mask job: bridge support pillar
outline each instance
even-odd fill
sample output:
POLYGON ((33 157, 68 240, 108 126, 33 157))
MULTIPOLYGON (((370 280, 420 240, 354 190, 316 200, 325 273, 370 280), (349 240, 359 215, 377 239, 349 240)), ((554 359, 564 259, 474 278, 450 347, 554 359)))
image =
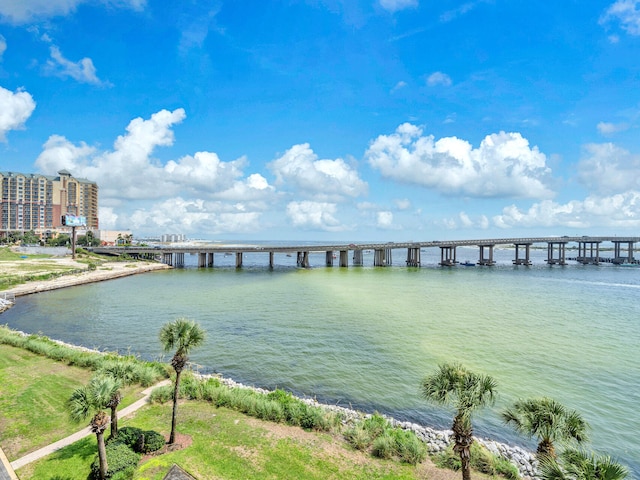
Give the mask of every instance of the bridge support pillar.
POLYGON ((599 253, 599 241, 582 241, 578 243, 578 255, 576 259, 579 262, 583 264, 591 264, 598 265, 600 260, 599 253), (594 254, 594 244, 595 246, 595 257, 594 254))
POLYGON ((162 256, 162 263, 172 266, 173 266, 173 254, 171 253, 163 253, 162 256))
POLYGON ((236 252, 235 257, 236 255, 236 268, 241 268, 243 264, 243 253, 241 252, 236 252))
POLYGON ((531 243, 524 244, 515 244, 515 258, 512 263, 515 265, 522 265, 529 266, 533 264, 530 260, 530 251, 531 243), (520 247, 525 247, 525 258, 520 258, 519 255, 520 247))
POLYGON ((332 267, 333 265, 333 251, 326 251, 325 256, 325 265, 328 267, 332 267))
POLYGON ((211 252, 207 254, 207 267, 213 267, 214 265, 214 254, 215 253, 211 252))
POLYGON ((342 267, 348 267, 348 257, 349 251, 347 250, 342 250, 340 251, 339 262, 339 266, 342 267))
POLYGON ((305 268, 309 268, 309 256, 308 258, 309 253, 308 251, 304 251, 302 252, 298 252, 297 255, 297 265, 300 267, 305 268))
POLYGON ((440 246, 441 252, 441 260, 439 265, 444 266, 454 266, 458 263, 456 259, 456 246, 440 246))
POLYGON ((363 253, 362 249, 355 249, 353 253, 353 265, 356 266, 363 266, 363 253))
POLYGON ((374 249, 374 266, 386 266, 392 264, 392 250, 389 248, 382 249, 374 249))
POLYGON ((184 253, 180 252, 175 254, 175 265, 173 266, 180 267, 184 267, 184 253))
POLYGON ((630 263, 636 263, 633 254, 634 241, 613 241, 614 245, 614 257, 611 263, 617 264, 630 263), (621 245, 623 242, 628 244, 627 251, 627 255, 625 258, 622 253, 621 245))
POLYGON ((275 252, 271 251, 269 253, 269 268, 272 269, 274 268, 274 253, 275 252))
POLYGON ((561 265, 567 265, 566 260, 565 254, 566 246, 566 242, 548 242, 548 256, 546 262, 550 265, 556 264, 561 265), (555 247, 557 244, 558 258, 554 257, 555 247))
POLYGON ((407 250, 407 258, 406 262, 407 266, 419 267, 421 263, 420 252, 420 247, 409 247, 407 250))
POLYGON ((478 264, 486 266, 492 266, 496 263, 493 258, 494 248, 493 243, 488 245, 479 245, 479 257, 478 264), (488 248, 489 252, 489 256, 485 258, 485 248, 488 248))
POLYGON ((207 261, 207 254, 205 253, 198 253, 198 266, 199 268, 203 268, 206 267, 207 261))

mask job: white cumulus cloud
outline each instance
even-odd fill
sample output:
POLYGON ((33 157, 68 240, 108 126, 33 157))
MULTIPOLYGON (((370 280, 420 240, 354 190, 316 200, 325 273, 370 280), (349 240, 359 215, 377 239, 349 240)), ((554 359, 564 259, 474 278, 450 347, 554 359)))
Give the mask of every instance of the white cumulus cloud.
POLYGON ((634 154, 611 143, 603 144, 589 144, 584 147, 585 156, 578 165, 578 179, 592 191, 604 194, 610 194, 633 190, 640 190, 640 155, 634 154))
POLYGON ((394 228, 393 221, 394 217, 392 212, 388 211, 379 211, 376 215, 376 227, 384 229, 390 229, 394 228))
POLYGON ((583 200, 575 200, 562 204, 547 200, 534 204, 528 210, 523 210, 513 205, 504 208, 502 214, 494 217, 492 222, 498 227, 504 228, 519 227, 551 227, 584 228, 597 227, 626 228, 640 228, 640 191, 628 191, 628 192, 606 196, 590 196, 583 200))
POLYGON ((546 164, 546 156, 535 147, 531 148, 528 141, 519 134, 502 132, 486 136, 477 149, 468 142, 454 137, 447 137, 437 140, 432 136, 422 136, 422 128, 406 123, 399 126, 394 134, 380 136, 371 143, 365 155, 370 165, 385 177, 404 183, 415 184, 450 195, 461 194, 476 197, 548 198, 554 195, 547 184, 551 170, 546 164))
POLYGON ((408 8, 414 8, 418 6, 418 0, 379 0, 381 7, 388 11, 393 12, 401 10, 408 8))
POLYGON ((34 111, 36 104, 31 95, 27 92, 23 90, 19 90, 12 92, 4 88, 0 87, 0 141, 6 141, 6 135, 8 131, 23 128, 25 123, 34 111))
POLYGON ((81 83, 87 83, 97 85, 108 85, 108 82, 101 81, 97 76, 95 66, 90 58, 84 58, 76 62, 71 61, 65 58, 57 46, 50 46, 50 53, 51 57, 47 62, 45 68, 46 73, 63 78, 70 77, 81 83))
POLYGON ((625 123, 621 123, 617 124, 608 122, 599 122, 597 125, 597 129, 599 133, 606 136, 611 135, 618 132, 627 130, 629 127, 629 125, 625 123))
POLYGON ((87 0, 0 0, 0 20, 7 21, 14 24, 23 24, 38 20, 56 16, 65 16, 74 12, 78 6, 84 3, 100 3, 110 7, 121 7, 130 8, 134 10, 142 10, 146 4, 146 0, 99 0, 98 2, 87 0))
POLYGON ((438 71, 433 73, 428 76, 426 81, 428 86, 435 86, 439 85, 446 86, 451 86, 452 82, 451 78, 447 74, 438 71))
POLYGON ((163 231, 178 231, 188 234, 248 233, 259 228, 261 215, 277 198, 275 190, 262 175, 255 173, 245 176, 243 169, 247 163, 245 157, 225 163, 214 152, 197 152, 163 164, 151 156, 157 147, 174 145, 173 126, 183 121, 186 116, 183 108, 172 111, 164 110, 154 113, 149 119, 135 118, 126 126, 126 133, 117 137, 110 151, 101 151, 83 142, 75 144, 60 135, 51 135, 35 163, 41 173, 53 174, 64 167, 76 177, 89 179, 98 183, 100 200, 100 223, 103 228, 131 229, 141 233, 156 234, 163 231))
POLYGON ((326 159, 320 160, 307 143, 295 145, 288 150, 279 158, 271 162, 268 167, 276 177, 276 185, 292 185, 303 195, 310 197, 316 200, 329 200, 336 201, 346 197, 356 197, 366 193, 367 185, 359 176, 357 171, 340 158, 334 160, 326 159))
POLYGON ((601 23, 608 23, 612 21, 620 22, 621 28, 631 35, 640 35, 640 0, 618 0, 611 5, 610 5, 600 20, 601 23))
POLYGON ((334 203, 322 202, 304 201, 296 202, 298 201, 287 204, 286 213, 294 226, 308 229, 330 231, 336 232, 346 230, 334 216, 337 210, 337 205, 334 203))

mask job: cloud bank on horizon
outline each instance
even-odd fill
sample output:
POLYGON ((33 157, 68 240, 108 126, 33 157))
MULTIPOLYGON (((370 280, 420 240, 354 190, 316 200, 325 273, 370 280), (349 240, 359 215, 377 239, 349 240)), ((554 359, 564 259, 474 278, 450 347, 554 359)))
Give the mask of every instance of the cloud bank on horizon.
POLYGON ((0 170, 53 175, 62 168, 99 183, 101 229, 130 229, 138 237, 174 233, 203 238, 341 240, 407 240, 534 235, 637 234, 640 223, 640 134, 640 0, 617 0, 605 5, 555 5, 545 11, 501 1, 444 2, 438 6, 419 0, 302 1, 286 4, 255 2, 250 16, 233 1, 212 0, 190 5, 168 5, 158 0, 32 0, 0 3, 0 170))

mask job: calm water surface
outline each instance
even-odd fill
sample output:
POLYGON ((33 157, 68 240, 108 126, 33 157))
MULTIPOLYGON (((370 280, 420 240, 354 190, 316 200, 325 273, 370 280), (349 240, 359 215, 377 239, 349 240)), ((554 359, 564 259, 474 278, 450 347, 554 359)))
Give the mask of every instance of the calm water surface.
MULTIPOLYGON (((238 271, 231 265, 233 257, 216 256, 214 269, 187 268, 153 273, 23 297, 14 308, 2 314, 2 323, 27 332, 41 332, 48 336, 84 346, 135 353, 150 359, 163 358, 157 335, 161 325, 183 315, 197 320, 210 332, 206 345, 190 357, 208 372, 218 372, 241 382, 271 388, 278 387, 325 401, 372 411, 376 410, 440 428, 448 428, 453 414, 426 404, 419 396, 419 381, 441 362, 458 361, 475 371, 492 375, 499 383, 498 405, 477 414, 477 434, 532 448, 533 444, 501 424, 496 412, 518 398, 547 395, 582 413, 592 426, 591 446, 624 462, 640 479, 640 364, 640 269, 610 266, 545 266, 541 252, 534 252, 534 267, 511 267, 512 251, 496 251, 498 266, 444 269, 436 266, 438 259, 423 252, 423 268, 401 268, 404 250, 393 251, 397 267, 323 268, 324 254, 311 257, 315 269, 296 269, 291 258, 276 255, 276 269, 265 268, 266 256, 245 256, 245 267, 238 271)), ((365 255, 365 265, 372 265, 372 255, 365 255)), ((477 257, 477 250, 468 250, 470 260, 477 257)))

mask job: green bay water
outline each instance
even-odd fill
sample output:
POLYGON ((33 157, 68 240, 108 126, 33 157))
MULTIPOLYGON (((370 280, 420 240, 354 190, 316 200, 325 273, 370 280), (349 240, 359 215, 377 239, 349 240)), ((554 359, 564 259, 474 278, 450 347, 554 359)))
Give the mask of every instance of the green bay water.
MULTIPOLYGON (((419 396, 419 382, 442 362, 459 361, 472 370, 492 375, 499 383, 499 399, 495 407, 477 413, 475 434, 535 449, 535 443, 517 435, 501 423, 497 412, 518 398, 549 396, 582 413, 592 427, 590 448, 608 453, 631 468, 635 477, 640 478, 640 351, 640 268, 626 267, 569 265, 565 267, 545 265, 543 253, 534 251, 534 267, 512 267, 513 251, 496 251, 498 266, 439 268, 434 253, 423 253, 423 268, 401 267, 404 252, 395 249, 393 267, 324 268, 324 254, 312 255, 312 269, 297 269, 290 258, 276 255, 276 269, 268 270, 266 255, 246 255, 243 269, 234 269, 231 258, 216 255, 216 268, 195 269, 195 258, 187 257, 187 268, 157 272, 22 297, 15 307, 2 314, 2 321, 12 328, 94 348, 135 353, 146 359, 164 359, 157 336, 162 324, 182 316, 195 319, 208 330, 207 344, 190 356, 203 373, 216 372, 246 384, 271 388, 279 387, 329 403, 380 412, 439 428, 450 427, 452 413, 425 403, 419 396)), ((470 249, 466 252, 470 260, 477 256, 477 250, 470 249)), ((372 265, 372 255, 365 255, 365 265, 372 265)))

